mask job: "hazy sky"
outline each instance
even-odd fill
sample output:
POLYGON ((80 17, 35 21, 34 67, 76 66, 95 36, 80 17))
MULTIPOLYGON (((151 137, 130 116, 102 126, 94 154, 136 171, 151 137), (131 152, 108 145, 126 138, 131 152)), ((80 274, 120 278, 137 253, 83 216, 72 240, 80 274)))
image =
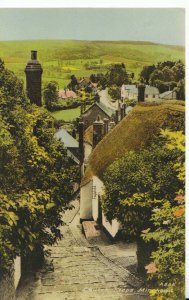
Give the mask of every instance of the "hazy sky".
POLYGON ((68 9, 64 8, 54 9, 50 8, 36 9, 16 9, 11 8, 7 9, 0 9, 0 40, 14 40, 37 39, 68 39, 91 40, 137 40, 150 41, 160 43, 178 45, 184 45, 185 34, 184 29, 185 17, 185 13, 184 9, 166 8, 136 8, 132 9, 126 8, 109 8, 103 9, 89 8, 91 9, 74 8, 68 9))

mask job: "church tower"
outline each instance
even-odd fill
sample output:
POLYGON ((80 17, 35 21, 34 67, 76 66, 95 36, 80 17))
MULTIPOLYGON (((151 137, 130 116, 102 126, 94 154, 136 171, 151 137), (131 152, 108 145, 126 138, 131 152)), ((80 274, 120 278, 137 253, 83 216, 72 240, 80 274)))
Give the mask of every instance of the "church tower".
POLYGON ((27 64, 25 69, 26 79, 26 85, 27 95, 31 102, 39 106, 43 105, 42 104, 41 93, 41 78, 43 70, 40 63, 37 60, 37 51, 33 50, 31 52, 31 60, 29 60, 27 64))

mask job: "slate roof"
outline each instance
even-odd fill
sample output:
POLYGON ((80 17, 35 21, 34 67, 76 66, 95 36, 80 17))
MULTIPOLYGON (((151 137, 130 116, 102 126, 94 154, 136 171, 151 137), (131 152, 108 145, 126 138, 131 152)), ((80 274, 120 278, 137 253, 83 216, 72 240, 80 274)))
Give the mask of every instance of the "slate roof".
POLYGON ((90 126, 85 130, 84 135, 84 141, 89 144, 92 145, 93 145, 93 125, 90 126))
POLYGON ((173 91, 167 91, 165 92, 160 94, 159 97, 159 98, 163 98, 167 96, 168 96, 168 95, 173 93, 173 91))
POLYGON ((62 143, 63 143, 66 148, 78 148, 79 146, 79 145, 78 141, 73 138, 64 128, 59 129, 56 133, 55 136, 56 139, 60 139, 62 143))
POLYGON ((113 115, 114 111, 110 108, 106 106, 100 102, 101 103, 96 102, 86 110, 83 114, 83 115, 88 111, 92 109, 95 105, 99 107, 108 117, 111 117, 113 115))
MULTIPOLYGON (((146 84, 145 93, 145 94, 150 95, 159 95, 159 90, 155 87, 147 85, 146 84)), ((138 94, 138 87, 137 89, 136 85, 125 85, 125 87, 124 85, 125 89, 134 94, 138 94)))

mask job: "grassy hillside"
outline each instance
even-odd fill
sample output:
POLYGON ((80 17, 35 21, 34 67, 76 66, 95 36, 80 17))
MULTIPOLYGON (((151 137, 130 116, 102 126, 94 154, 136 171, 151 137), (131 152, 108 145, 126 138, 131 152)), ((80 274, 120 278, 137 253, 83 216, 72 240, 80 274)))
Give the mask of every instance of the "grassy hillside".
POLYGON ((38 40, 36 41, 20 41, 0 42, 0 56, 5 62, 8 69, 12 70, 21 78, 25 81, 25 76, 23 71, 27 61, 30 57, 30 50, 38 50, 38 57, 43 67, 43 84, 51 80, 55 80, 59 83, 59 87, 62 88, 68 83, 71 75, 74 74, 79 77, 82 76, 88 76, 92 73, 106 72, 107 66, 112 63, 121 62, 125 63, 128 71, 134 72, 136 79, 143 66, 160 61, 169 60, 176 60, 180 59, 184 61, 184 48, 180 47, 142 42, 120 41, 108 41, 104 42, 100 41, 72 41, 50 40, 38 40), (93 65, 91 70, 86 70, 85 63, 93 65), (96 69, 92 68, 96 65, 96 69))
POLYGON ((123 156, 128 151, 136 151, 143 147, 147 147, 151 142, 154 136, 159 133, 160 128, 168 128, 172 130, 184 130, 184 126, 185 110, 184 101, 172 101, 171 100, 158 103, 140 103, 120 122, 108 133, 96 147, 90 156, 86 170, 82 182, 82 186, 89 182, 92 176, 96 175, 101 178, 106 169, 114 160, 123 156))

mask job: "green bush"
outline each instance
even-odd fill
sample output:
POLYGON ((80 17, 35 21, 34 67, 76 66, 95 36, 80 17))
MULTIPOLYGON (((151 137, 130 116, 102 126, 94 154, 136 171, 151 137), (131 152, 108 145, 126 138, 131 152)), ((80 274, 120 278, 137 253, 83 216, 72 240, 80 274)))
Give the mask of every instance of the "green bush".
POLYGON ((151 283, 155 282, 154 287, 150 292, 153 299, 157 299, 157 297, 163 300, 171 300, 184 299, 185 273, 185 216, 184 218, 185 206, 184 188, 185 180, 184 153, 184 135, 180 132, 172 132, 166 131, 162 133, 169 139, 166 147, 168 151, 175 149, 179 151, 180 155, 175 162, 174 167, 177 173, 177 176, 181 184, 181 187, 170 201, 166 199, 162 199, 162 206, 154 209, 151 219, 153 225, 153 229, 143 235, 144 240, 149 242, 154 241, 157 245, 151 256, 151 264, 146 267, 147 271, 149 274, 149 279, 151 283), (153 264, 154 268, 150 268, 153 264))
POLYGON ((158 137, 155 142, 146 149, 143 149, 139 152, 127 152, 124 157, 116 161, 108 167, 103 177, 105 184, 105 194, 103 198, 103 208, 108 219, 115 218, 122 223, 129 236, 139 236, 142 229, 149 227, 151 224, 150 218, 153 207, 161 204, 161 199, 165 197, 171 200, 175 193, 181 186, 181 185, 174 168, 174 161, 178 158, 178 153, 176 150, 168 151, 163 146, 164 140, 158 137))

